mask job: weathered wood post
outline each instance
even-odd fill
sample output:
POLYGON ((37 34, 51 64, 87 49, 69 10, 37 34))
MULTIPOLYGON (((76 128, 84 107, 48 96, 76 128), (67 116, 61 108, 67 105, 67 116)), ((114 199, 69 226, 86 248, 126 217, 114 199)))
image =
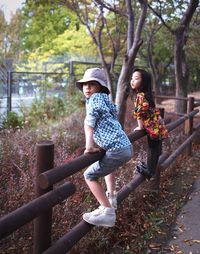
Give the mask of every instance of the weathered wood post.
MULTIPOLYGON (((185 126, 185 132, 188 137, 191 136, 192 132, 193 134, 193 124, 194 118, 192 117, 190 118, 187 120, 186 119, 185 126)), ((186 113, 189 113, 194 110, 194 97, 189 97, 188 102, 188 110, 187 110, 188 112, 186 113)), ((187 155, 187 156, 191 156, 192 154, 192 144, 191 142, 188 146, 186 151, 187 155)))
MULTIPOLYGON (((49 209, 34 220, 34 240, 33 253, 36 254, 40 254, 45 250, 51 246, 51 240, 52 218, 52 209, 53 208, 49 209)), ((52 190, 52 186, 46 189, 45 190, 40 188, 37 182, 37 179, 40 174, 54 167, 54 145, 52 141, 39 141, 36 146, 37 161, 36 176, 36 185, 35 183, 36 198, 52 190)))

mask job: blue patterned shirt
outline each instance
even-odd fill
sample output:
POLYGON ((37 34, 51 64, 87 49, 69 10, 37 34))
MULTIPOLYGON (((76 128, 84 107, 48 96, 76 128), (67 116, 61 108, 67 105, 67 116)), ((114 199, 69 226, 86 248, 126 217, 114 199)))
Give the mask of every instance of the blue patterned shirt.
POLYGON ((90 98, 86 100, 86 115, 85 122, 88 126, 92 127, 94 131, 93 134, 93 138, 97 145, 104 149, 111 151, 116 149, 125 147, 131 144, 127 136, 123 130, 117 118, 117 111, 116 106, 109 99, 108 95, 104 93, 94 93, 90 98))

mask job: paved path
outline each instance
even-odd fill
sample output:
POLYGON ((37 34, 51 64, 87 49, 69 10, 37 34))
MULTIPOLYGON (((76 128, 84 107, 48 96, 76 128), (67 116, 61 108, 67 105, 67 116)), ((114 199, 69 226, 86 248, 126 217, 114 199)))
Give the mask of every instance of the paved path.
POLYGON ((174 239, 170 242, 169 246, 170 244, 172 251, 167 253, 169 254, 173 253, 180 254, 196 254, 200 253, 200 178, 199 176, 195 182, 195 183, 189 199, 188 201, 181 210, 181 211, 178 217, 177 216, 176 226, 173 231, 174 239))

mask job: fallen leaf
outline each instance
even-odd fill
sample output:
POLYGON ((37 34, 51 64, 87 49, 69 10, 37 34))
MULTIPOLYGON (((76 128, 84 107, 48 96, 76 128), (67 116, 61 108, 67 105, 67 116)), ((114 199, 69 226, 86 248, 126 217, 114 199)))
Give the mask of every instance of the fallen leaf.
POLYGON ((200 240, 192 240, 192 242, 200 244, 200 240))
POLYGON ((187 245, 191 246, 192 244, 192 239, 185 239, 184 241, 187 245))
POLYGON ((161 248, 161 244, 159 243, 153 243, 149 245, 150 248, 155 250, 156 249, 160 249, 161 248))
POLYGON ((182 233, 183 231, 179 226, 178 230, 182 233))

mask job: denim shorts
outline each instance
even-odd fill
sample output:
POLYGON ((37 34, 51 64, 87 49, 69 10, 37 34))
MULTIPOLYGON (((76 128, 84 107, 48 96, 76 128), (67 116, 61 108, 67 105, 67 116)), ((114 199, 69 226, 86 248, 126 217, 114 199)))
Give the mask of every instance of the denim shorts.
POLYGON ((129 146, 122 148, 117 149, 112 151, 106 151, 106 153, 104 157, 100 160, 94 163, 90 166, 88 167, 84 173, 84 177, 88 180, 96 180, 101 177, 103 177, 111 173, 118 168, 131 159, 133 155, 133 149, 132 145, 129 145, 129 146))

